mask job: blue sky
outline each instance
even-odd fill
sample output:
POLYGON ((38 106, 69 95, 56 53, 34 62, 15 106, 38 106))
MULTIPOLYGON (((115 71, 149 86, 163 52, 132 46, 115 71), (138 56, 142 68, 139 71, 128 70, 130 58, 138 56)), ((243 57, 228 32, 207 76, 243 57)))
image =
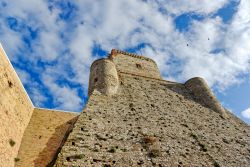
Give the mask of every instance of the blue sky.
POLYGON ((0 40, 32 100, 37 107, 52 108, 70 111, 81 111, 87 99, 88 76, 91 63, 97 58, 104 57, 114 48, 148 56, 156 61, 164 79, 183 82, 194 76, 199 76, 205 78, 223 105, 240 118, 250 125, 250 12, 249 8, 250 4, 249 0, 191 0, 187 1, 183 0, 172 1, 168 0, 123 0, 115 1, 111 0, 95 1, 85 0, 81 1, 73 0, 0 0, 0 40))

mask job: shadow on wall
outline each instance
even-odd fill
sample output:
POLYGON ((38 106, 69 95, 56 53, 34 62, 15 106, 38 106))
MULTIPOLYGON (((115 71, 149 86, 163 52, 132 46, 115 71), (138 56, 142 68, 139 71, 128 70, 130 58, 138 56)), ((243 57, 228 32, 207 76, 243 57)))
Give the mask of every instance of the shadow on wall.
POLYGON ((46 144, 46 147, 40 152, 38 156, 34 161, 34 166, 37 167, 52 167, 54 164, 58 155, 68 136, 72 130, 75 123, 78 118, 78 116, 74 118, 65 123, 60 125, 56 127, 55 132, 46 144), (64 134, 64 136, 62 139, 62 134, 64 134))
POLYGON ((223 108, 223 107, 217 99, 205 81, 205 80, 199 77, 195 77, 190 79, 184 84, 182 89, 179 88, 174 86, 170 86, 169 89, 183 96, 187 99, 194 101, 198 103, 204 107, 208 108, 220 114, 220 115, 223 119, 227 119, 228 117, 226 109, 223 108))

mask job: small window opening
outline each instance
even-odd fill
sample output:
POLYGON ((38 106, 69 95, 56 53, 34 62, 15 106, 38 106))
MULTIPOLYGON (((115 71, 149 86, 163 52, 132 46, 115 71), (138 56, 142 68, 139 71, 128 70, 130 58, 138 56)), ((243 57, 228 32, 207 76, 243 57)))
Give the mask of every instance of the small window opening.
POLYGON ((13 85, 14 84, 10 81, 8 81, 8 84, 11 89, 13 85))
POLYGON ((143 69, 142 68, 141 64, 136 63, 136 67, 139 69, 143 69))
POLYGON ((95 84, 98 80, 98 78, 95 78, 94 80, 95 84))

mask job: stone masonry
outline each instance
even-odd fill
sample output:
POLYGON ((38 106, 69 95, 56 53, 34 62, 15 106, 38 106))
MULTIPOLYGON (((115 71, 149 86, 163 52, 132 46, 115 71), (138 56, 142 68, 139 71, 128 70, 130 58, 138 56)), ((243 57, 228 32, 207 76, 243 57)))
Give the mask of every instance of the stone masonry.
POLYGON ((164 167, 196 167, 200 166, 223 167, 246 167, 250 166, 250 130, 249 126, 237 118, 221 106, 202 78, 194 78, 188 81, 184 84, 162 80, 158 68, 154 61, 145 57, 127 53, 117 50, 113 50, 107 58, 95 61, 91 68, 89 91, 90 96, 85 108, 79 117, 60 152, 54 165, 56 167, 109 167, 113 166, 122 167, 131 167, 138 166, 149 167, 153 166, 164 167))
POLYGON ((39 109, 34 107, 19 78, 11 64, 3 48, 0 43, 0 167, 43 167, 53 163, 57 154, 64 142, 71 128, 78 117, 78 113, 55 111, 57 110, 39 109))
POLYGON ((14 69, 10 63, 1 45, 0 46, 0 167, 14 167, 14 160, 17 156, 23 134, 25 129, 28 124, 33 111, 33 105, 29 98, 20 81, 14 69))
POLYGON ((64 141, 64 139, 68 134, 71 129, 77 118, 75 113, 69 112, 64 112, 53 110, 35 108, 32 115, 31 119, 27 127, 23 136, 20 148, 17 157, 20 160, 16 162, 15 167, 44 167, 48 165, 53 162, 54 158, 57 154, 58 151, 62 145, 64 141))
POLYGON ((84 110, 80 115, 72 112, 35 108, 32 103, 3 49, 0 44, 0 167, 114 167, 134 167, 138 166, 147 167, 155 166, 160 167, 196 167, 200 166, 223 167, 250 167, 250 127, 225 109, 218 101, 206 83, 202 78, 193 78, 182 84, 163 80, 156 64, 153 60, 145 57, 113 49, 107 58, 96 60, 91 67, 89 83, 89 98, 84 110))

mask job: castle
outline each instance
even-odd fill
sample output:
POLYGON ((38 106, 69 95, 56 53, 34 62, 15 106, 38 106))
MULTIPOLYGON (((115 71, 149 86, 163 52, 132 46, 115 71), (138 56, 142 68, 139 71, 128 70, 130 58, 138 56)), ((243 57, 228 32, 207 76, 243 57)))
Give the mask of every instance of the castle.
POLYGON ((70 167, 101 166, 106 167, 117 166, 121 167, 144 166, 156 166, 160 167, 175 166, 210 166, 214 167, 231 166, 250 167, 250 127, 222 107, 205 82, 202 78, 193 78, 182 84, 163 80, 156 64, 153 60, 145 57, 113 49, 107 58, 96 60, 91 66, 88 92, 89 99, 82 113, 78 113, 36 108, 32 103, 2 47, 0 47, 0 132, 0 167, 43 167, 47 166, 62 167, 70 167))

